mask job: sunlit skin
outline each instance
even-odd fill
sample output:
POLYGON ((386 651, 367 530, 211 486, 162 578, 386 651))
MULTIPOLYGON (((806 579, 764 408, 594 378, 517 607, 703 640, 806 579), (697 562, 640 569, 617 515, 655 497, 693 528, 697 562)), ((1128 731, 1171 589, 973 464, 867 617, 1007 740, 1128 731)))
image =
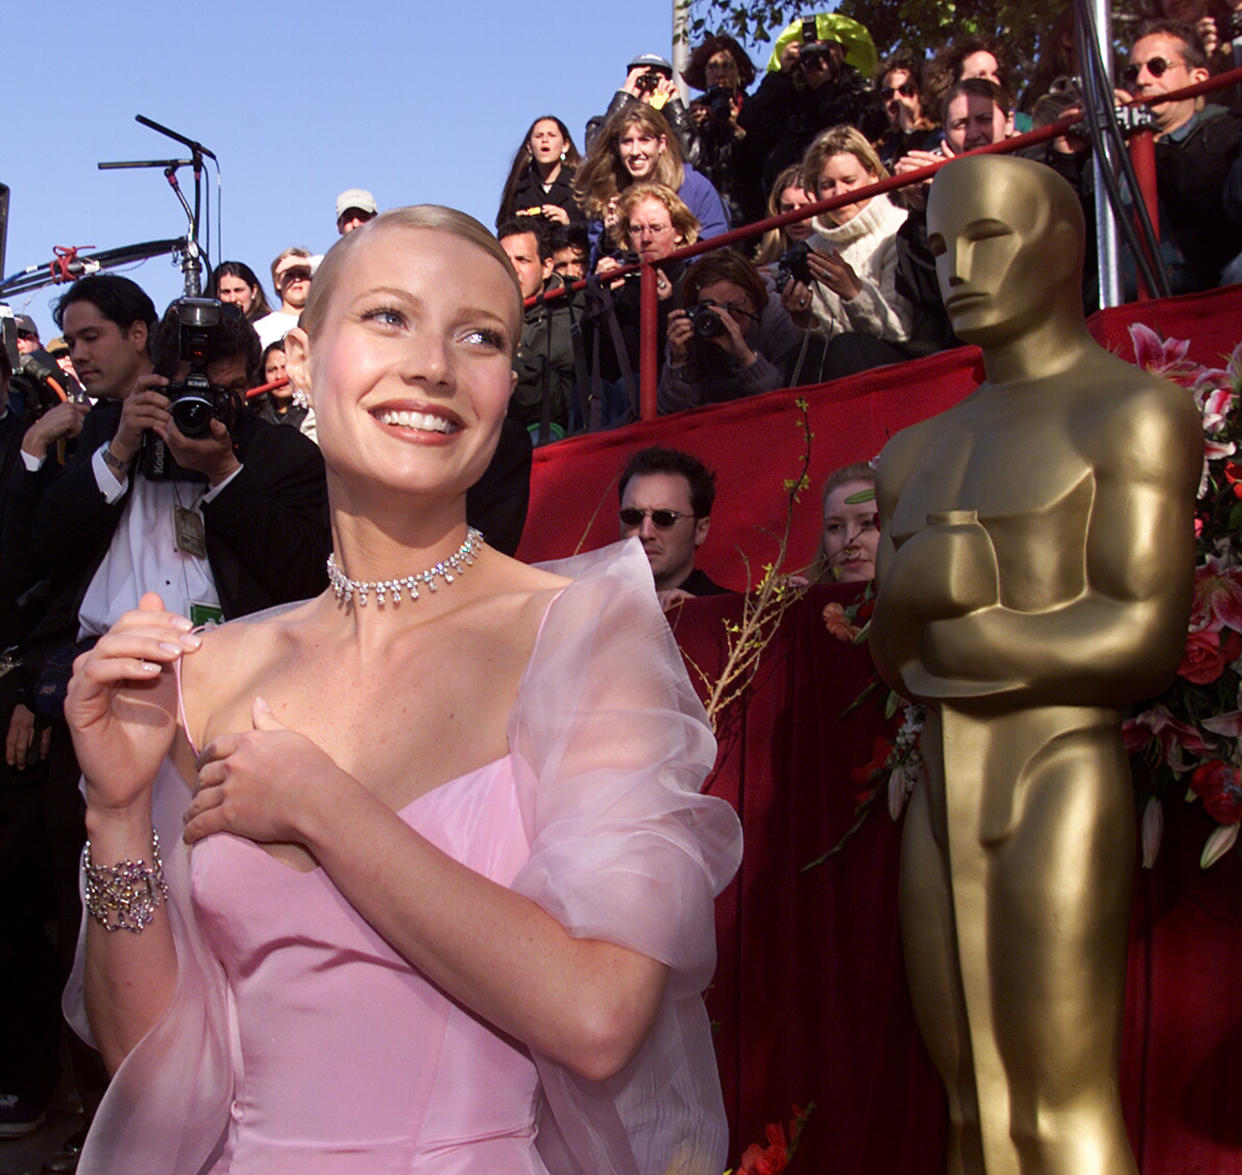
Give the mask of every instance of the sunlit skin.
POLYGON ((999 75, 999 64, 993 54, 985 50, 977 50, 963 59, 959 72, 958 80, 966 80, 972 78, 982 78, 998 85, 1002 84, 999 75))
POLYGON ((669 211, 659 200, 648 198, 641 201, 631 210, 628 222, 628 234, 631 248, 645 261, 654 261, 666 257, 684 243, 684 238, 673 228, 669 211))
POLYGON ((952 154, 959 154, 1006 138, 1010 123, 1009 117, 990 99, 976 95, 962 93, 955 96, 949 104, 946 112, 945 139, 952 154))
POLYGON ((338 231, 343 237, 361 227, 373 218, 373 214, 359 209, 347 209, 342 215, 338 222, 338 231))
MULTIPOLYGON (((845 153, 831 156, 825 161, 818 178, 818 193, 820 201, 835 197, 874 184, 878 178, 866 169, 862 162, 852 154, 845 153)), ((838 225, 846 223, 863 211, 870 202, 870 196, 855 203, 846 204, 825 214, 826 218, 838 225)))
POLYGON ((217 284, 217 296, 220 302, 237 305, 243 315, 248 314, 254 301, 254 289, 242 278, 231 274, 227 274, 220 277, 217 284))
POLYGON ((299 312, 304 308, 310 289, 310 258, 292 256, 285 259, 277 270, 276 287, 282 298, 282 309, 288 312, 299 312))
POLYGON ((694 569, 695 553, 705 540, 710 528, 710 518, 693 518, 689 481, 681 474, 651 473, 634 475, 626 485, 621 504, 622 508, 634 507, 642 510, 669 509, 681 514, 671 527, 662 529, 654 524, 649 512, 638 527, 620 526, 620 538, 638 535, 650 563, 657 591, 666 591, 679 587, 694 569))
POLYGON ((560 171, 561 155, 568 145, 555 120, 551 119, 541 119, 535 125, 531 133, 528 145, 533 159, 540 171, 542 179, 548 183, 560 171))
POLYGON ((510 365, 512 345, 520 329, 520 308, 509 276, 495 280, 503 264, 462 239, 427 229, 390 228, 374 235, 355 253, 333 292, 325 321, 308 360, 305 333, 296 327, 286 338, 289 377, 310 395, 319 421, 319 436, 334 502, 350 513, 382 520, 392 510, 408 514, 410 491, 439 497, 463 493, 486 469, 515 379, 510 365), (437 420, 435 428, 386 422, 381 417, 394 411, 421 412, 437 420))
POLYGON ((554 252, 553 257, 553 272, 567 279, 576 281, 586 276, 588 258, 586 252, 580 248, 573 246, 567 246, 554 252))
POLYGON ((873 481, 857 479, 835 487, 828 495, 824 504, 823 531, 823 548, 828 566, 839 582, 863 582, 874 578, 876 556, 879 540, 873 481), (845 500, 866 491, 872 491, 871 500, 850 504, 845 500))
POLYGON ((1152 101, 1154 97, 1208 79, 1209 71, 1201 68, 1192 68, 1186 63, 1183 44, 1180 40, 1163 33, 1156 33, 1138 40, 1130 51, 1129 64, 1140 66, 1137 80, 1131 87, 1132 95, 1146 100, 1151 107, 1158 126, 1157 138, 1181 127, 1192 117, 1201 102, 1199 97, 1164 102, 1152 101), (1156 78, 1146 66, 1154 58, 1162 58, 1169 64, 1160 77, 1156 78))
POLYGON ((540 260, 537 238, 534 233, 521 233, 507 236, 501 239, 501 245, 517 273, 523 298, 533 297, 542 290, 545 282, 551 275, 553 268, 553 259, 540 260))
POLYGON ((17 348, 20 355, 24 355, 32 353, 40 349, 41 343, 37 335, 32 334, 28 332, 19 332, 17 339, 17 348))
POLYGON ((888 117, 890 126, 893 130, 905 133, 912 131, 922 118, 921 98, 917 91, 909 97, 899 92, 901 88, 912 80, 909 72, 903 69, 894 69, 887 74, 883 80, 881 89, 890 89, 894 92, 885 102, 885 111, 888 117))
POLYGON ((70 304, 65 310, 63 321, 63 336, 70 349, 70 357, 82 385, 92 397, 121 399, 132 390, 139 376, 152 370, 146 354, 147 328, 139 321, 124 330, 105 317, 93 303, 84 300, 70 304))
MULTIPOLYGON (((800 187, 794 186, 785 188, 780 194, 778 201, 778 211, 783 214, 816 202, 814 194, 800 187)), ((792 241, 802 241, 811 236, 814 230, 811 220, 807 219, 796 223, 787 224, 784 228, 785 235, 792 241)))
POLYGON ((649 177, 658 163, 659 157, 668 149, 665 135, 654 136, 641 127, 634 125, 623 130, 617 142, 617 150, 623 164, 633 179, 642 180, 649 177))

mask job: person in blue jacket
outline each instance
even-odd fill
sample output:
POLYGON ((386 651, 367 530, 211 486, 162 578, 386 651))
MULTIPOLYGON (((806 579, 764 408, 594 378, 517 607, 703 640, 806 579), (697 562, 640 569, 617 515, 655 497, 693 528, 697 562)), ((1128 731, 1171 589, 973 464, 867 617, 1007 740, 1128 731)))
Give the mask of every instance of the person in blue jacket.
POLYGON ((729 228, 728 215, 720 196, 709 181, 683 160, 680 147, 663 115, 646 104, 634 103, 609 117, 574 178, 574 192, 587 212, 594 263, 605 215, 610 205, 634 183, 661 183, 674 190, 699 222, 703 239, 719 235, 729 228))

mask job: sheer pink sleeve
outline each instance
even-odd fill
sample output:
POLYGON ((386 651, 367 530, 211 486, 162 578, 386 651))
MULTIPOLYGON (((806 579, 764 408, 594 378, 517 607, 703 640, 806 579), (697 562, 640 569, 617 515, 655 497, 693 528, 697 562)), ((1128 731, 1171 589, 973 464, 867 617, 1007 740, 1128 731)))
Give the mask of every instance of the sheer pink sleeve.
POLYGON ((541 1153, 554 1175, 596 1175, 600 1172, 718 1175, 726 1163, 727 1135, 714 1052, 702 996, 715 966, 714 901, 740 863, 741 835, 737 817, 728 803, 699 793, 715 758, 715 742, 653 589, 649 566, 637 541, 549 567, 576 580, 551 606, 522 684, 508 733, 532 856, 512 885, 556 917, 575 936, 607 940, 659 960, 671 968, 664 1000, 651 1035, 627 1070, 603 1084, 583 1080, 545 1059, 537 1058, 547 1105, 539 1135, 541 1153))
MULTIPOLYGON (((153 821, 159 834, 169 897, 165 907, 177 948, 178 980, 165 1014, 125 1059, 111 1081, 94 1120, 77 1169, 80 1175, 113 1175, 117 1172, 161 1171, 194 1173, 207 1169, 217 1155, 228 1121, 234 1083, 228 1044, 230 1038, 224 975, 201 937, 190 903, 190 852, 181 838, 182 816, 191 796, 190 789, 170 761, 166 759, 155 782, 152 803, 153 821)), ((84 913, 74 968, 62 1002, 70 1024, 88 1043, 92 1043, 83 1000, 84 945, 86 917, 84 913)))

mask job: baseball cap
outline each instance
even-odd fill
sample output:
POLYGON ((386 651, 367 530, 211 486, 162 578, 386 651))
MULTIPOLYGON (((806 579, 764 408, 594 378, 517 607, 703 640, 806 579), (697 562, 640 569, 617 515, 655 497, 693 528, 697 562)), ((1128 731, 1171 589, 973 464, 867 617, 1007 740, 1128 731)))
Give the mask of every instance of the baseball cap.
POLYGON ((340 193, 336 199, 337 220, 339 221, 347 210, 356 209, 373 216, 378 214, 378 208, 372 193, 368 190, 357 188, 351 188, 340 193))

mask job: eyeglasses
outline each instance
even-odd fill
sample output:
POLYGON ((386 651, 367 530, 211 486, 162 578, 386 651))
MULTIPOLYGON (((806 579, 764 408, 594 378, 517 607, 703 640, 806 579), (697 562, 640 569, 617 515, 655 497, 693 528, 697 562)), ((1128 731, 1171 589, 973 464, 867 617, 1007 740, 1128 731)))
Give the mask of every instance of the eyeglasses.
POLYGON ((908 81, 897 87, 883 87, 880 91, 880 95, 883 102, 888 102, 898 93, 902 96, 908 98, 914 97, 918 92, 917 86, 912 81, 908 81))
POLYGON ((619 517, 622 524, 628 527, 636 527, 642 524, 645 517, 650 516, 654 525, 661 529, 670 529, 679 519, 695 517, 694 515, 669 509, 642 509, 630 507, 619 510, 619 517))
POLYGON ((310 281, 312 276, 309 267, 288 268, 279 275, 279 281, 281 286, 297 281, 310 281))
POLYGON ((1159 56, 1155 56, 1144 62, 1128 64, 1122 71, 1122 78, 1126 85, 1131 86, 1137 82, 1141 71, 1145 67, 1152 77, 1158 79, 1168 70, 1182 63, 1168 60, 1159 56))

